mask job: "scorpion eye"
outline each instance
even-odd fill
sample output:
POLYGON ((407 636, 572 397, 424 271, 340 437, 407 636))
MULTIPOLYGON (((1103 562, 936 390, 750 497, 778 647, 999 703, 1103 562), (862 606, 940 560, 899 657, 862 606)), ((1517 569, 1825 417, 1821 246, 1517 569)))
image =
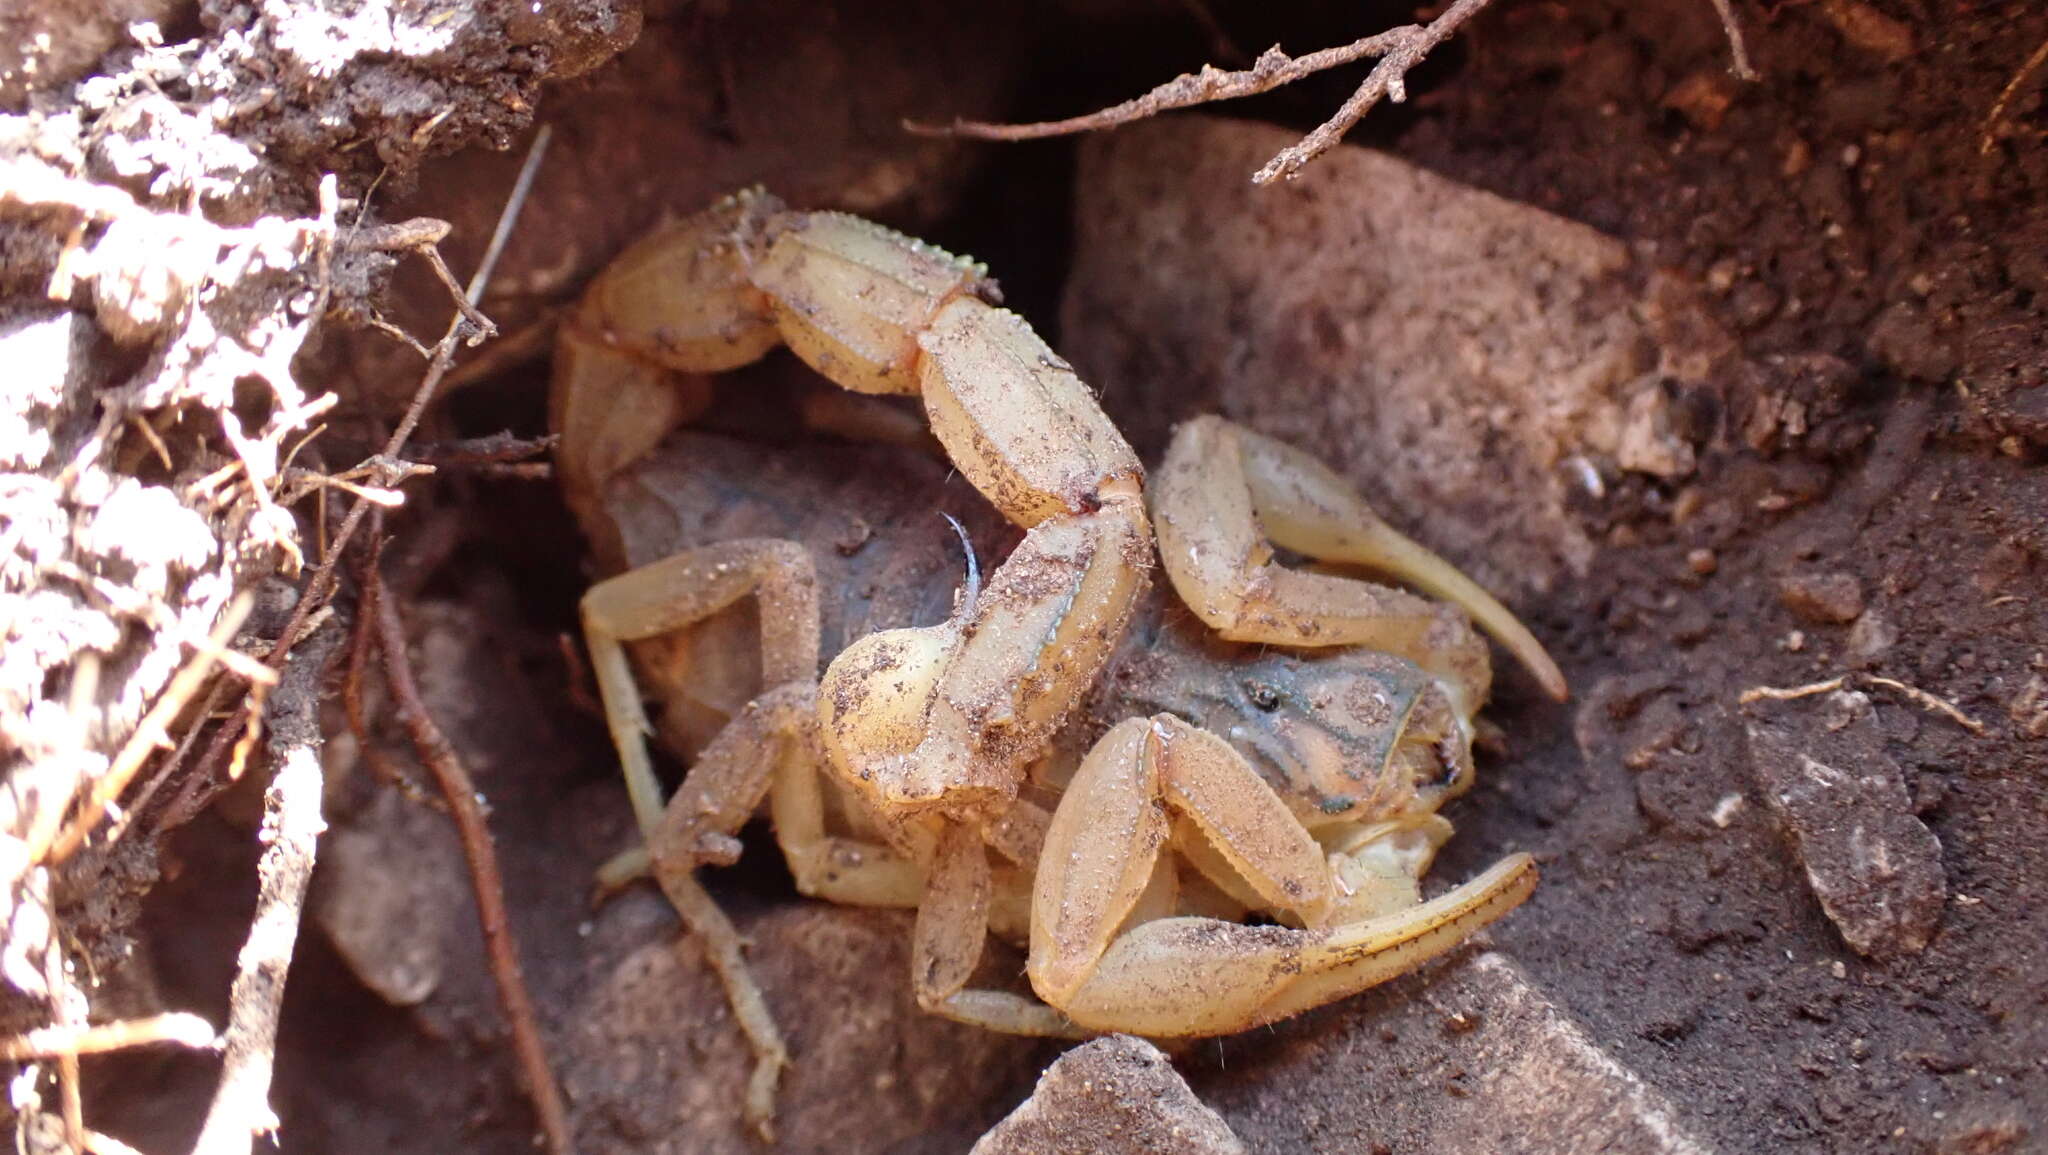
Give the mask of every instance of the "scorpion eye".
POLYGON ((1247 684, 1246 691, 1250 702, 1258 709, 1265 712, 1272 712, 1280 706, 1280 693, 1272 687, 1263 683, 1253 682, 1247 684))

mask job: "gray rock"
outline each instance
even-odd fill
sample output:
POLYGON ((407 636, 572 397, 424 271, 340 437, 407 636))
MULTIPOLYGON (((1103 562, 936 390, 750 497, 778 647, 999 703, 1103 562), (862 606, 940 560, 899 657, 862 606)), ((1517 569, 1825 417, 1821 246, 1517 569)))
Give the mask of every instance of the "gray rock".
MULTIPOLYGON (((748 961, 792 1053, 777 1095, 775 1150, 795 1152, 883 1152, 922 1142, 929 1149, 962 1150, 1042 1063, 1042 1042, 964 1026, 922 1012, 911 993, 908 916, 806 901, 738 920, 749 941, 748 961)), ((638 889, 603 911, 590 938, 590 981, 558 1054, 581 1151, 629 1155, 755 1155, 767 1149, 743 1123, 740 1107, 754 1060, 696 940, 675 931, 673 918, 658 895, 638 889), (615 958, 597 952, 613 946, 626 948, 615 958)))
POLYGON ((1076 260, 1064 303, 1062 351, 1096 387, 1142 454, 1162 447, 1168 421, 1209 410, 1250 423, 1338 465, 1384 513, 1498 588, 1545 589, 1590 565, 1594 544, 1566 505, 1631 469, 1674 478, 1692 470, 1695 454, 1660 377, 1686 385, 1716 363, 1682 283, 1648 276, 1623 243, 1565 218, 1454 182, 1379 151, 1338 148, 1286 183, 1256 188, 1244 177, 1297 135, 1279 127, 1183 115, 1083 141, 1076 260))
POLYGON ((1864 599, 1860 584, 1852 574, 1838 572, 1788 575, 1779 581, 1780 602, 1804 620, 1817 624, 1841 624, 1855 621, 1864 611, 1864 599))
POLYGON ((1665 1093, 1594 1040, 1594 1032, 1507 955, 1491 950, 1396 982, 1354 1001, 1324 1030, 1289 1033, 1263 1062, 1246 1056, 1196 1079, 1204 1094, 1253 1151, 1326 1154, 1374 1151, 1485 1152, 1491 1155, 1711 1155, 1715 1149, 1695 1137, 1665 1093))
POLYGON ((1843 723, 1796 728, 1786 723, 1753 722, 1746 727, 1751 768, 1767 804, 1777 814, 1822 907, 1849 945, 1862 955, 1883 959, 1924 950, 1939 924, 1947 895, 1938 839, 1916 815, 1901 770, 1882 748, 1882 738, 1866 699, 1858 716, 1843 723))
POLYGON ((1191 1155, 1241 1155, 1247 1149, 1222 1120, 1196 1097, 1162 1052, 1147 1041, 1120 1035, 1099 1039, 1068 1052, 1043 1073, 1032 1096, 979 1140, 970 1155, 1149 1155, 1166 1151, 1191 1155))

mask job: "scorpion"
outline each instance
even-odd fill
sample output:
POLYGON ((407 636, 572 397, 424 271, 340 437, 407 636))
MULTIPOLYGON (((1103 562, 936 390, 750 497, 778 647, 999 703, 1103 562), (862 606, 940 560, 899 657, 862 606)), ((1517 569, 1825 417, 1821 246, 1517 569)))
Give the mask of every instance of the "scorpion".
POLYGON ((926 1011, 998 1031, 1063 1038, 1121 1031, 1161 1039, 1234 1033, 1344 998, 1444 953, 1526 900, 1538 880, 1532 856, 1517 852, 1439 897, 1423 900, 1419 881, 1452 828, 1437 810, 1472 784, 1474 725, 1493 677, 1483 627, 1561 701, 1565 678, 1525 626, 1463 573, 1385 523, 1351 485, 1312 455, 1215 416, 1180 424, 1152 480, 1082 380, 1001 298, 983 266, 848 214, 796 211, 753 189, 639 240, 598 275, 560 329, 550 406, 564 495, 607 573, 580 603, 589 657, 642 842, 601 872, 611 885, 650 873, 705 950, 756 1058, 744 1110, 766 1137, 787 1049, 743 958, 741 937, 696 877, 699 867, 735 861, 740 828, 764 806, 798 890, 835 903, 914 909, 911 984, 926 1011), (839 441, 777 451, 696 428, 734 404, 714 375, 752 363, 781 345, 836 386, 805 396, 804 421, 839 441), (970 984, 990 933, 1025 947, 1030 994, 970 984), (666 801, 646 745, 652 734, 685 759, 687 775, 666 801), (975 538, 1008 551, 983 582, 975 538), (965 582, 948 551, 948 531, 966 548, 965 582), (1155 556, 1172 594, 1152 585, 1155 556))

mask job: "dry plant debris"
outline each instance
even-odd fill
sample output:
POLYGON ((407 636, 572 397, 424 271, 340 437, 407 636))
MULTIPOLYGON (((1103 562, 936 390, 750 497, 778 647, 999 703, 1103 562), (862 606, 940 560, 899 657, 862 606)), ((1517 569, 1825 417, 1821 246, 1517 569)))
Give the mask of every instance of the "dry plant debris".
POLYGON ((957 119, 945 126, 908 122, 905 127, 913 133, 1008 141, 1027 140, 1089 132, 1146 119, 1166 111, 1260 94, 1323 70, 1369 58, 1380 59, 1359 87, 1331 118, 1297 143, 1279 152, 1251 178, 1256 185, 1293 177, 1301 167, 1327 151, 1384 97, 1398 103, 1406 100, 1405 76, 1487 4, 1490 0, 1457 0, 1427 25, 1404 25, 1340 46, 1293 59, 1276 45, 1261 55, 1249 70, 1225 71, 1206 64, 1199 73, 1184 74, 1129 102, 1081 116, 1055 121, 1020 124, 1001 124, 957 119))
POLYGON ((337 631, 327 627, 297 649, 286 664, 269 721, 273 775, 265 796, 257 908, 232 986, 222 1074, 213 1103, 194 1149, 195 1155, 225 1155, 250 1151, 256 1136, 275 1132, 279 1122, 268 1104, 280 1010, 316 854, 317 838, 326 829, 321 809, 323 776, 318 752, 324 741, 319 715, 322 684, 339 642, 337 631))
MULTIPOLYGON (((1454 0, 1426 24, 1402 25, 1352 42, 1294 58, 1275 45, 1262 53, 1249 69, 1226 71, 1207 64, 1197 73, 1181 75, 1132 100, 1094 112, 1060 120, 1010 124, 958 119, 943 125, 907 121, 904 128, 916 134, 1000 141, 1022 141, 1091 132, 1144 120, 1167 111, 1262 94, 1324 70, 1371 58, 1379 60, 1346 102, 1321 125, 1274 156, 1250 178, 1257 186, 1295 178, 1303 167, 1330 150, 1383 98, 1398 104, 1406 101, 1406 77, 1436 48, 1487 7, 1490 0, 1454 0)), ((1729 0, 1712 0, 1730 44, 1733 74, 1745 81, 1758 80, 1729 0)))
MULTIPOLYGON (((247 1151, 254 1136, 275 1130, 276 1120, 267 1105, 279 1009, 320 829, 319 730, 315 716, 299 717, 318 698, 316 674, 306 692, 278 702, 287 721, 272 742, 276 777, 265 799, 266 852, 259 866, 262 896, 232 993, 225 1073, 195 1152, 205 1155, 247 1151)), ((475 790, 418 700, 404 656, 402 628, 390 599, 377 596, 371 579, 358 612, 380 614, 375 635, 384 653, 387 680, 424 761, 435 771, 469 853, 485 932, 518 1055, 550 1151, 567 1152, 570 1142, 562 1106, 543 1052, 504 915, 502 891, 475 790)), ((481 262, 467 286, 457 285, 436 253, 432 262, 456 299, 456 314, 434 349, 408 410, 380 453, 357 469, 392 486, 423 469, 399 458, 463 343, 476 344, 496 331, 472 304, 483 292, 532 185, 550 137, 545 126, 536 136, 481 262)), ((331 642, 313 663, 295 655, 295 643, 318 634, 311 607, 331 599, 339 583, 339 564, 365 520, 390 504, 375 494, 364 494, 352 505, 265 662, 325 670, 331 642)), ((235 740, 236 726, 222 727, 200 766, 202 783, 235 741, 250 741, 257 728, 252 718, 235 740)), ((430 248, 444 233, 441 229, 407 227, 403 242, 430 248)))
POLYGON ((387 687, 417 753, 437 779, 445 808, 456 823, 471 876, 491 970, 504 1008, 524 1082, 550 1153, 565 1155, 574 1148, 566 1110, 546 1054, 508 918, 501 873, 480 796, 454 748, 423 705, 407 655, 405 630, 396 602, 385 591, 373 564, 366 566, 362 613, 373 625, 372 637, 382 656, 387 687))
POLYGON ((1893 691, 1926 710, 1943 716, 1975 734, 1981 735, 1986 732, 1985 725, 1947 700, 1913 685, 1892 678, 1869 674, 1843 674, 1823 680, 1791 687, 1754 686, 1743 690, 1738 696, 1738 704, 1747 705, 1765 701, 1790 701, 1846 689, 1854 682, 1860 681, 1868 685, 1893 691))
POLYGON ((1984 119, 1980 144, 1980 154, 1988 156, 1994 149, 2004 130, 2004 124, 2010 107, 2031 80, 2048 62, 2048 39, 2043 39, 2003 88, 1984 119))
MULTIPOLYGON (((309 170, 289 167, 305 154, 265 143, 304 111, 281 97, 348 92, 353 67, 414 71, 421 46, 332 45, 326 67, 301 76, 261 75, 296 44, 287 26, 305 13, 287 3, 228 15, 212 39, 165 47, 154 25, 136 25, 100 74, 70 85, 54 77, 30 92, 25 111, 0 116, 1 353, 10 365, 0 398, 0 936, 0 1016, 12 1060, 30 1064, 11 1096, 19 1128, 74 1151, 128 1149, 84 1126, 76 1054, 153 1042, 212 1043, 213 1031, 188 1016, 94 1025, 97 977, 131 948, 125 923, 68 923, 51 906, 58 879, 89 892, 109 869, 153 871, 154 843, 238 777, 268 724, 274 777, 266 808, 259 912, 232 996, 223 1080, 200 1150, 244 1150, 272 1121, 267 1103, 278 1006, 321 818, 315 703, 337 644, 327 639, 341 556, 368 512, 400 504, 399 483, 433 469, 397 458, 460 348, 495 331, 474 305, 526 195, 544 140, 538 141, 474 280, 458 285, 435 247, 448 229, 431 219, 377 224, 361 196, 343 197, 338 148, 309 170), (429 357, 415 402, 383 453, 338 474, 296 461, 339 398, 304 387, 292 366, 314 329, 330 315, 355 313, 398 253, 426 259, 457 302, 448 333, 429 357), (281 591, 307 568, 294 506, 310 495, 322 500, 320 561, 288 596, 253 614, 250 593, 271 574, 281 591), (325 535, 325 497, 338 492, 354 503, 331 541, 325 535)), ((453 108, 406 132, 406 148, 354 155, 351 163, 408 169, 453 108)), ((424 11, 437 43, 492 35, 490 16, 424 11)), ((461 90, 445 88, 467 122, 442 129, 449 146, 480 135, 461 90)), ((354 115, 328 118, 344 132, 385 128, 354 115)), ((514 98, 498 112, 516 123, 532 106, 514 98)))

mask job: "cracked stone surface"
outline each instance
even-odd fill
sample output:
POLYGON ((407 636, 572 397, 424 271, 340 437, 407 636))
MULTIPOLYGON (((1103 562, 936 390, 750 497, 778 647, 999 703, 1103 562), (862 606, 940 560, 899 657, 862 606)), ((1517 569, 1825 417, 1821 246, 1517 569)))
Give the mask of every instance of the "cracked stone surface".
POLYGON ((1463 512, 1439 522, 1440 541, 1457 556, 1475 558, 1482 578, 1511 575, 1539 590, 1586 569, 1595 547, 1567 506, 1571 493, 1632 471, 1676 479, 1692 472, 1695 456, 1658 374, 1680 380, 1710 371, 1716 342, 1663 336, 1688 313, 1680 286, 1657 280, 1646 290, 1628 246, 1584 225, 1444 179, 1394 156, 1362 148, 1337 149, 1285 186, 1254 187, 1241 176, 1293 138, 1286 129, 1191 116, 1137 125, 1083 143, 1077 263, 1064 307, 1065 353, 1099 389, 1141 451, 1162 446, 1168 421, 1208 409, 1341 461, 1372 463, 1352 476, 1383 512, 1413 518, 1447 506, 1463 512), (1293 373, 1239 389, 1252 359, 1283 361, 1293 373))
POLYGON ((1592 1032, 1532 979, 1522 966, 1498 950, 1453 958, 1446 966, 1388 985, 1358 1001, 1341 1029, 1287 1030, 1275 1046, 1199 1074, 1194 1084, 1254 1152, 1422 1151, 1708 1155, 1715 1150, 1689 1132, 1666 1095, 1599 1045, 1592 1032))
POLYGON ((1882 959, 1923 951, 1938 928, 1947 898, 1940 842, 1916 814, 1900 767, 1884 750, 1865 694, 1837 692, 1833 697, 1841 709, 1816 725, 1798 728, 1761 722, 1746 727, 1751 767, 1766 802, 1781 821, 1823 909, 1852 948, 1865 956, 1882 959))
POLYGON ((971 1155, 1134 1155, 1167 1151, 1198 1155, 1243 1155, 1246 1148, 1222 1120, 1196 1097, 1162 1051, 1145 1040, 1119 1035, 1096 1040, 1071 1050, 1045 1071, 1031 1097, 974 1144, 971 1155))

